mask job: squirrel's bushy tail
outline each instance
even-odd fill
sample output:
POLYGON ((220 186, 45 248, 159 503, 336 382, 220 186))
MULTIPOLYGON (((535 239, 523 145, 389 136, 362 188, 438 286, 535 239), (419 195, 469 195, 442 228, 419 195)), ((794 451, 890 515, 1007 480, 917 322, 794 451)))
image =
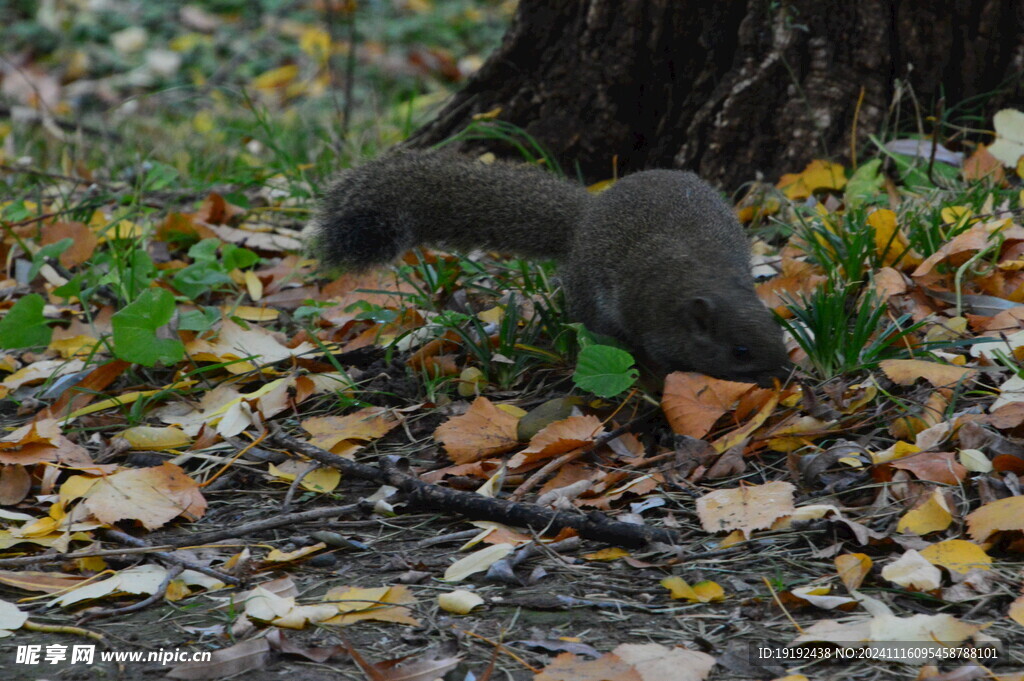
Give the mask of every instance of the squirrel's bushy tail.
POLYGON ((388 262, 409 248, 424 245, 462 250, 485 248, 506 251, 533 258, 560 259, 567 255, 583 207, 590 197, 584 188, 536 168, 499 162, 484 164, 456 154, 440 152, 407 152, 391 154, 340 174, 329 188, 317 213, 305 231, 311 253, 328 267, 344 266, 357 269, 388 262))

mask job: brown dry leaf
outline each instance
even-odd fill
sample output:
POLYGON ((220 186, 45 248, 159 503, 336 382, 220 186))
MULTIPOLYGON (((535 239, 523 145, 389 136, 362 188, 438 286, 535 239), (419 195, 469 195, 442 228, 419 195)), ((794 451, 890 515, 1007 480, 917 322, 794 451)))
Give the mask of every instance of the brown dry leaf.
POLYGON ((1010 219, 1000 219, 974 225, 945 244, 937 251, 926 259, 911 275, 916 278, 924 277, 931 273, 937 264, 949 260, 955 266, 961 265, 974 252, 980 251, 988 246, 990 238, 997 232, 1005 238, 1019 240, 1024 238, 1024 228, 1013 225, 1010 219))
POLYGON ((54 593, 77 587, 86 578, 74 575, 68 575, 57 572, 47 572, 26 570, 16 571, 0 570, 0 583, 11 587, 28 591, 47 593, 54 593))
POLYGON ((528 447, 511 458, 508 463, 511 469, 536 461, 555 457, 591 443, 604 432, 601 421, 593 415, 581 415, 554 422, 543 428, 532 438, 528 447))
POLYGON ((859 588, 865 578, 872 568, 873 562, 870 557, 863 553, 842 554, 835 558, 835 563, 838 575, 848 590, 852 591, 859 588))
POLYGON ((264 638, 253 638, 212 652, 211 659, 205 662, 190 662, 178 665, 167 673, 168 678, 195 681, 236 676, 252 671, 265 670, 271 655, 270 643, 264 638))
POLYGON ((911 471, 918 479, 949 485, 955 485, 964 480, 968 472, 966 468, 956 460, 956 455, 951 452, 921 452, 895 461, 890 464, 894 468, 911 471))
POLYGON ((84 505, 99 521, 108 524, 124 519, 138 519, 147 529, 151 530, 161 526, 179 515, 193 520, 204 515, 207 503, 199 489, 198 483, 187 475, 179 466, 165 461, 161 466, 156 467, 124 470, 97 480, 85 495, 84 505))
POLYGON ((567 652, 558 654, 538 675, 534 676, 533 681, 646 681, 634 667, 613 654, 607 653, 597 659, 591 660, 567 652))
POLYGON ((32 478, 26 466, 9 464, 0 466, 0 506, 13 506, 24 500, 30 492, 32 487, 32 478))
POLYGON ((964 179, 968 181, 977 181, 990 178, 997 184, 1002 184, 1005 180, 1005 171, 1001 162, 990 153, 986 145, 980 144, 973 154, 963 162, 962 172, 964 179))
POLYGON ((732 409, 741 396, 758 387, 754 384, 729 381, 711 378, 701 374, 684 372, 674 372, 666 377, 662 403, 662 408, 674 432, 678 434, 701 438, 708 434, 718 419, 732 409))
POLYGON ((98 243, 98 239, 94 231, 81 222, 70 221, 68 222, 55 222, 43 227, 39 245, 44 246, 55 243, 67 238, 72 240, 72 244, 60 254, 59 261, 62 266, 69 269, 83 263, 91 257, 98 243))
POLYGON ((994 533, 998 531, 1024 530, 1024 496, 1017 496, 997 500, 984 505, 967 516, 968 530, 970 535, 975 541, 984 542, 994 533))
POLYGON ((455 417, 438 427, 434 434, 434 438, 442 442, 450 458, 457 464, 469 463, 515 449, 519 444, 517 433, 518 418, 500 409, 485 397, 478 397, 464 415, 455 417))
POLYGON ((776 519, 794 513, 793 496, 796 488, 788 482, 777 481, 755 486, 744 486, 734 489, 717 490, 697 499, 697 510, 704 530, 711 533, 723 531, 741 530, 748 539, 753 530, 769 528, 776 519))
POLYGON ((382 437, 402 422, 401 418, 389 409, 378 407, 367 407, 356 412, 342 416, 334 416, 312 417, 301 422, 301 426, 313 436, 309 443, 330 452, 335 445, 344 440, 370 441, 382 437))
POLYGON ((974 376, 977 372, 973 369, 951 365, 945 365, 925 360, 907 359, 894 359, 880 361, 879 366, 889 378, 899 385, 912 385, 918 378, 923 378, 937 388, 954 386, 974 376))

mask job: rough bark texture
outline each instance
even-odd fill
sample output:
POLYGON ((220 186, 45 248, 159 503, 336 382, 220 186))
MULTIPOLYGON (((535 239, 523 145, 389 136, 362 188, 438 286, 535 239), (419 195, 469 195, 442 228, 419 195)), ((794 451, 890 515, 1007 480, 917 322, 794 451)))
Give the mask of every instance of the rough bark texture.
MULTIPOLYGON (((568 170, 577 166, 589 180, 610 177, 616 156, 619 172, 658 167, 689 168, 723 187, 734 187, 761 172, 768 180, 799 168, 813 157, 849 158, 853 133, 859 150, 869 144, 867 135, 938 115, 947 120, 1000 106, 1021 106, 1024 99, 1024 0, 954 0, 939 3, 904 0, 802 0, 726 2, 687 0, 584 0, 576 1, 522 0, 501 46, 436 119, 412 136, 411 146, 428 146, 459 132, 477 114, 501 107, 500 119, 517 124, 549 148, 568 170)), ((466 143, 476 150, 489 145, 477 141, 466 143)))

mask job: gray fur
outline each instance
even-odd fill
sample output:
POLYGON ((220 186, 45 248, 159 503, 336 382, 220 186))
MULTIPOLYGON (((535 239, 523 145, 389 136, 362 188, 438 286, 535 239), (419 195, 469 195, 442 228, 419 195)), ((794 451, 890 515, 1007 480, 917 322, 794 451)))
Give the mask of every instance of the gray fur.
POLYGON ((754 292, 748 240, 730 209, 711 187, 688 171, 652 170, 629 175, 594 197, 581 187, 534 168, 503 163, 485 165, 454 154, 427 152, 392 154, 341 174, 330 188, 316 217, 307 229, 311 250, 327 266, 365 267, 389 261, 407 249, 420 244, 464 250, 482 247, 558 261, 571 317, 594 331, 623 339, 656 371, 691 370, 722 378, 770 383, 773 377, 784 378, 790 369, 779 328, 754 292))

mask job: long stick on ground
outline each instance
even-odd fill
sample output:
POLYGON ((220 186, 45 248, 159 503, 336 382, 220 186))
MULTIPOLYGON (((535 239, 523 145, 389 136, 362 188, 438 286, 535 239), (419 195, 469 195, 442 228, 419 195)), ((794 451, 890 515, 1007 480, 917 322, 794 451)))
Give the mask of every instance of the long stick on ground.
POLYGON ((486 497, 478 494, 445 488, 423 482, 407 472, 400 457, 383 457, 378 468, 343 458, 288 435, 276 424, 269 424, 273 434, 270 439, 282 447, 339 470, 349 476, 394 486, 404 493, 410 506, 456 513, 474 520, 487 520, 530 529, 539 533, 554 534, 565 528, 574 528, 580 537, 623 547, 642 547, 653 542, 672 544, 680 544, 680 536, 672 530, 614 521, 599 513, 594 512, 587 514, 551 510, 530 504, 486 497))

